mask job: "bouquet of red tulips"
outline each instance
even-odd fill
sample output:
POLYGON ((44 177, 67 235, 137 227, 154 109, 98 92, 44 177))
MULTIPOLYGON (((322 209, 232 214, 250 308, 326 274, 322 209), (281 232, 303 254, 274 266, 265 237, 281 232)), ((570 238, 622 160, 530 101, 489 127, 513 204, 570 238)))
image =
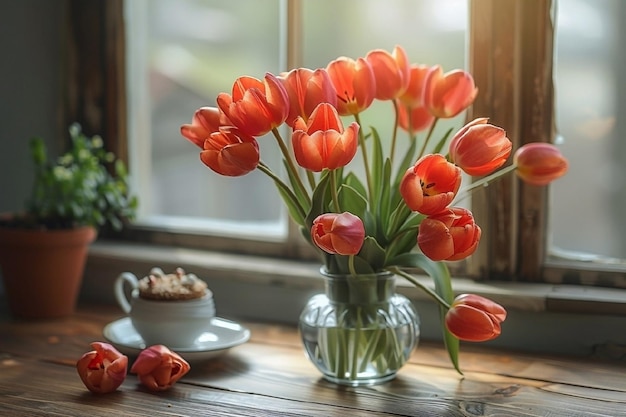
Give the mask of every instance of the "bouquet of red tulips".
POLYGON ((489 124, 487 118, 478 118, 468 123, 452 136, 450 131, 435 141, 433 134, 438 120, 457 116, 472 104, 478 91, 470 74, 460 69, 444 73, 441 67, 411 64, 403 48, 397 45, 393 51, 375 50, 358 59, 341 57, 318 69, 299 68, 278 75, 266 74, 263 80, 247 76, 237 78, 230 93, 218 94, 216 106, 197 109, 190 124, 181 125, 181 134, 200 148, 200 160, 219 175, 242 176, 257 168, 274 182, 294 221, 302 228, 304 236, 321 252, 327 272, 339 274, 360 274, 390 271, 407 279, 427 292, 442 306, 445 341, 453 364, 458 369, 458 340, 483 341, 498 337, 506 310, 492 301, 476 295, 454 297, 446 262, 464 259, 475 251, 482 234, 469 209, 454 206, 461 188, 462 172, 481 178, 467 188, 481 185, 512 171, 531 184, 542 185, 564 175, 568 163, 555 146, 543 143, 530 144, 516 150, 513 163, 504 167, 512 151, 512 144, 502 128, 489 124), (393 131, 381 133, 374 128, 365 129, 361 118, 375 100, 388 101, 395 111, 393 131), (261 160, 257 140, 268 133, 272 134, 282 154, 286 173, 283 177, 261 160), (421 285, 406 269, 418 267, 434 278, 434 289, 421 285), (360 176, 347 168, 359 152, 363 168, 360 176), (397 143, 400 131, 405 131, 408 138, 401 148, 397 143), (287 142, 278 129, 287 124, 290 136, 287 142), (353 118, 346 127, 343 117, 353 118), (418 140, 420 131, 426 131, 424 137, 418 140))

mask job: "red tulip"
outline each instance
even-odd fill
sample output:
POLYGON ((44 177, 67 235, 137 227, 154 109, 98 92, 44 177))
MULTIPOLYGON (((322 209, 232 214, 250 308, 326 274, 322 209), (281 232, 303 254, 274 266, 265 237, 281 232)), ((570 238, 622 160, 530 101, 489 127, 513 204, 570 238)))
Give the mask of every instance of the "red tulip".
POLYGON ((219 174, 226 176, 241 176, 246 174, 255 169, 259 163, 260 157, 259 149, 257 141, 251 136, 246 135, 234 128, 221 128, 219 131, 211 134, 204 144, 204 149, 200 154, 201 161, 210 168, 219 174))
POLYGON ((91 392, 101 394, 115 391, 123 382, 127 373, 128 358, 115 349, 111 344, 100 342, 93 342, 90 345, 94 350, 84 354, 77 362, 76 366, 78 374, 85 385, 91 392))
POLYGON ((181 135, 199 147, 203 148, 205 140, 209 137, 211 133, 217 132, 222 125, 228 125, 230 123, 222 112, 216 107, 201 107, 194 113, 191 124, 185 124, 181 126, 181 135))
POLYGON ((437 213, 444 209, 451 203, 459 189, 461 182, 461 170, 456 166, 448 162, 442 155, 436 154, 428 154, 418 160, 414 166, 409 168, 402 179, 400 186, 400 192, 405 202, 410 209, 427 215, 437 213))
POLYGON ((488 118, 477 118, 467 124, 457 132, 450 143, 449 150, 451 160, 466 173, 473 176, 479 176, 488 174, 494 171, 505 163, 511 153, 512 143, 506 136, 506 132, 502 129, 493 125, 487 123, 488 118))
POLYGON ((470 106, 473 102, 477 94, 478 90, 475 86, 473 78, 468 72, 460 70, 455 70, 444 74, 442 68, 438 65, 431 68, 426 77, 424 83, 424 88, 423 103, 436 118, 451 118, 457 115, 470 106))
POLYGON ((452 207, 444 210, 436 214, 426 218, 420 223, 417 243, 424 255, 434 261, 455 261, 464 259, 472 254, 477 248, 481 235, 481 229, 474 221, 472 213, 468 209, 457 207, 452 207))
POLYGON ((294 154, 299 165, 314 172, 318 172, 324 169, 334 169, 347 165, 356 154, 358 146, 358 135, 359 125, 355 122, 351 123, 348 129, 344 130, 343 125, 335 107, 327 103, 318 104, 306 124, 302 118, 296 118, 292 139, 294 154))
POLYGON ((456 297, 445 317, 445 322, 449 331, 460 340, 479 342, 491 340, 500 335, 501 331, 501 324, 506 318, 507 312, 502 306, 486 298, 472 294, 464 294, 456 297))
POLYGON ((218 107, 235 126, 242 132, 251 136, 261 136, 282 124, 286 119, 289 113, 289 97, 281 81, 275 76, 268 72, 263 81, 247 76, 239 77, 235 82, 232 89, 232 95, 225 93, 220 93, 217 98, 218 107))
POLYGON ((564 175, 568 169, 568 162, 557 147, 548 143, 541 143, 537 142, 524 145, 517 150, 514 155, 514 163, 517 167, 516 172, 518 176, 525 182, 532 185, 541 186, 546 185, 564 175))
POLYGON ((326 69, 337 93, 337 109, 339 114, 343 116, 351 115, 355 115, 367 109, 372 103, 375 97, 376 91, 376 80, 371 65, 363 58, 359 58, 355 60, 345 57, 341 57, 327 64, 326 69))
POLYGON ((383 49, 376 49, 369 52, 365 58, 371 66, 374 73, 376 88, 375 98, 381 100, 391 100, 397 98, 405 92, 409 84, 410 72, 410 65, 405 51, 401 46, 396 46, 391 54, 383 49))
POLYGON ((168 389, 190 370, 190 365, 181 356, 162 345, 154 345, 142 351, 139 355, 131 368, 131 372, 137 374, 142 384, 152 391, 163 391, 168 389))
POLYGON ((398 110, 398 123, 399 127, 408 132, 413 134, 426 129, 431 126, 435 118, 426 108, 421 106, 409 108, 399 103, 398 110))
POLYGON ((343 214, 331 213, 323 214, 317 217, 313 222, 311 230, 311 236, 316 245, 321 249, 330 254, 349 255, 353 255, 358 254, 363 244, 365 236, 365 231, 362 221, 359 217, 348 212, 341 213, 343 214))
POLYGON ((299 68, 291 71, 279 77, 283 83, 288 95, 290 103, 289 108, 289 115, 285 121, 289 126, 293 127, 295 120, 298 116, 307 121, 316 106, 324 101, 336 107, 337 99, 337 94, 330 78, 325 69, 317 69, 314 71, 304 68, 299 68))

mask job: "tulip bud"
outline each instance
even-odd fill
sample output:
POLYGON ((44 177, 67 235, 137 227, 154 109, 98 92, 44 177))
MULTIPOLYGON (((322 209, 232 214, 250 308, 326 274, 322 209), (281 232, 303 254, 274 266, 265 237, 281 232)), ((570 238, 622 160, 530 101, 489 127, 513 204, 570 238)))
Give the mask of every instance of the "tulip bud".
POLYGON ((512 143, 506 136, 506 132, 502 129, 493 125, 487 123, 488 118, 478 118, 467 124, 454 136, 450 144, 449 149, 451 160, 465 172, 469 175, 476 176, 487 175, 494 171, 505 163, 511 153, 512 143))
POLYGON ((426 77, 424 83, 423 103, 435 117, 442 118, 452 118, 468 108, 473 102, 479 90, 475 86, 473 78, 468 72, 461 70, 455 70, 444 74, 442 68, 438 65, 431 68, 426 77))
POLYGON ((376 89, 375 98, 381 100, 389 100, 397 98, 405 92, 408 86, 410 78, 410 65, 405 51, 401 46, 396 46, 392 53, 379 49, 372 50, 366 56, 366 60, 371 66, 374 73, 376 89))
POLYGON ((319 216, 314 220, 311 230, 311 235, 312 239, 319 248, 330 254, 349 255, 354 255, 358 254, 363 244, 365 236, 365 230, 361 219, 357 216, 349 212, 345 212, 341 214, 333 213, 326 213, 319 216))
POLYGON ((537 142, 524 145, 517 150, 514 155, 514 163, 517 167, 516 172, 519 178, 530 185, 541 186, 546 185, 564 175, 568 169, 568 162, 557 147, 548 143, 541 143, 537 142))
POLYGON ((314 71, 306 68, 297 68, 283 74, 279 77, 286 89, 290 101, 289 112, 286 122, 289 126, 293 127, 295 121, 299 116, 306 122, 313 111, 319 104, 324 102, 336 107, 337 101, 337 94, 330 78, 325 69, 319 68, 314 71))
POLYGON ((505 319, 507 314, 505 309, 500 305, 486 298, 473 294, 464 294, 456 297, 447 313, 445 317, 445 322, 448 329, 454 336, 461 340, 476 342, 488 341, 495 338, 501 334, 501 324, 505 319))

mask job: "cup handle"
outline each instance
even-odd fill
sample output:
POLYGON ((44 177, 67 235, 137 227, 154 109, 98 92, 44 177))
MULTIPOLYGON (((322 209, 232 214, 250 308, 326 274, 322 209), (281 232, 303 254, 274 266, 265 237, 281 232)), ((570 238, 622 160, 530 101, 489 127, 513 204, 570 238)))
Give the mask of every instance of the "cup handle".
POLYGON ((138 280, 135 275, 129 272, 124 272, 118 276, 115 282, 114 287, 115 296, 118 303, 122 309, 126 314, 129 314, 131 310, 131 306, 126 295, 124 288, 124 284, 127 282, 129 283, 133 290, 138 288, 138 280))

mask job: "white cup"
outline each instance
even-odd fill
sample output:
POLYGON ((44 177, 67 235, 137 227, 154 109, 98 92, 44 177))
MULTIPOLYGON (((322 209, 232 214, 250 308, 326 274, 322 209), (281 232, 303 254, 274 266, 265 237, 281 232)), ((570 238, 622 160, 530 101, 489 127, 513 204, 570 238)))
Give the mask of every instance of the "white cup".
POLYGON ((137 277, 129 272, 123 272, 116 280, 114 286, 115 296, 119 305, 130 318, 132 325, 142 338, 147 346, 158 344, 162 344, 172 348, 193 348, 202 334, 206 332, 215 313, 215 306, 211 291, 201 298, 186 300, 167 300, 163 301, 144 299, 139 296, 138 281, 137 277), (124 287, 128 283, 131 288, 131 296, 129 301, 124 287))

